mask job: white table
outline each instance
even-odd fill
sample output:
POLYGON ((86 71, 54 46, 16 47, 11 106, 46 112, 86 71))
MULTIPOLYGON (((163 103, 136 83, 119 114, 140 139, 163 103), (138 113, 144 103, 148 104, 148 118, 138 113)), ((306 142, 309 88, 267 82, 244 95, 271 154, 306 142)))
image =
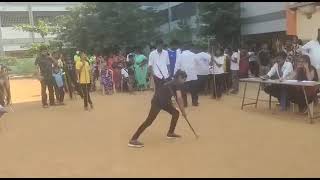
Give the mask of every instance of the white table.
MULTIPOLYGON (((241 108, 243 111, 243 107, 246 106, 251 105, 255 105, 255 108, 257 108, 258 101, 261 88, 261 85, 264 84, 275 84, 282 85, 295 86, 299 86, 302 88, 307 106, 308 112, 308 118, 310 123, 313 123, 313 119, 317 118, 318 117, 314 117, 314 115, 313 111, 311 112, 306 93, 305 88, 306 87, 315 87, 320 85, 320 82, 310 81, 298 81, 284 80, 286 81, 273 80, 267 79, 269 80, 263 80, 260 78, 244 78, 240 79, 240 82, 245 82, 245 84, 242 102, 241 108), (246 88, 247 90, 247 83, 259 83, 259 88, 258 90, 256 99, 254 103, 249 103, 245 104, 246 88)), ((271 109, 271 95, 269 95, 269 109, 271 109)))

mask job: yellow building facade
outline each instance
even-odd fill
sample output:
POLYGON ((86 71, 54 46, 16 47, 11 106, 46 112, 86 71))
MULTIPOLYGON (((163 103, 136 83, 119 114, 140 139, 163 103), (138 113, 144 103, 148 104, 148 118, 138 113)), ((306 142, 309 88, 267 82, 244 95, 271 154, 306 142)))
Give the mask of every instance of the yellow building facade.
POLYGON ((290 35, 296 35, 303 41, 308 41, 312 39, 317 39, 318 29, 320 29, 320 4, 317 2, 301 2, 303 3, 298 3, 292 4, 288 6, 287 19, 287 34, 290 35))

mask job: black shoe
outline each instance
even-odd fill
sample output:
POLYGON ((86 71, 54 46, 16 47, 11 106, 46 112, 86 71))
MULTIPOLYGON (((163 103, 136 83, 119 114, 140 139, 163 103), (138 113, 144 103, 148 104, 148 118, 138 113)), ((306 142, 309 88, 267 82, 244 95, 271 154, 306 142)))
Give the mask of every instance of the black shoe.
POLYGON ((168 133, 167 136, 168 139, 172 139, 181 138, 181 136, 174 133, 168 133))
POLYGON ((144 144, 140 142, 137 140, 130 140, 128 144, 129 147, 140 148, 144 147, 144 144))

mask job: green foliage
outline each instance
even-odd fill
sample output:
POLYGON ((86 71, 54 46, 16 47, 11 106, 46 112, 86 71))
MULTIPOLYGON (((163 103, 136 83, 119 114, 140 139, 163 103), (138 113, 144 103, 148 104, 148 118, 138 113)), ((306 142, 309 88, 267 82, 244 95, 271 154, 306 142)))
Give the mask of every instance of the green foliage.
POLYGON ((200 18, 203 24, 201 27, 200 32, 203 37, 207 37, 209 36, 216 35, 216 40, 221 44, 225 46, 231 45, 236 46, 234 45, 239 45, 240 29, 240 2, 201 2, 199 5, 200 14, 200 18))
POLYGON ((82 6, 71 9, 70 14, 58 17, 56 21, 60 28, 57 30, 59 39, 65 42, 70 42, 74 46, 81 49, 88 50, 89 52, 98 51, 98 52, 120 48, 123 49, 128 46, 139 45, 144 45, 159 34, 155 30, 159 25, 157 14, 150 9, 144 10, 140 9, 138 4, 133 2, 86 2, 82 6))
POLYGON ((15 65, 9 66, 11 70, 10 73, 10 74, 23 75, 30 75, 34 74, 37 70, 34 64, 35 59, 33 58, 27 58, 23 59, 18 59, 15 65))
POLYGON ((0 57, 0 64, 3 64, 7 66, 12 66, 17 64, 17 58, 13 57, 9 57, 4 56, 0 57))
POLYGON ((170 40, 171 39, 175 39, 181 42, 190 42, 192 39, 192 31, 190 23, 187 19, 182 19, 178 21, 178 28, 171 31, 169 35, 170 40))
POLYGON ((46 21, 38 20, 37 24, 34 26, 33 26, 30 24, 20 24, 16 26, 15 25, 15 30, 21 30, 27 32, 31 32, 40 34, 40 35, 45 42, 45 37, 50 33, 54 31, 54 28, 50 28, 48 23, 44 22, 46 21))

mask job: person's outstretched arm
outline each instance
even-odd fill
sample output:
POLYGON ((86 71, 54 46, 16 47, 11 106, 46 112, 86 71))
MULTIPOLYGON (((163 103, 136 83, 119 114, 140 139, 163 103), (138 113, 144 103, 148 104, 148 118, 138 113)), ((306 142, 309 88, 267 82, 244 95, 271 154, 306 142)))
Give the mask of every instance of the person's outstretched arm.
POLYGON ((177 99, 176 97, 178 105, 178 106, 182 114, 182 116, 187 117, 184 106, 182 96, 182 94, 180 90, 178 90, 177 93, 177 99))

